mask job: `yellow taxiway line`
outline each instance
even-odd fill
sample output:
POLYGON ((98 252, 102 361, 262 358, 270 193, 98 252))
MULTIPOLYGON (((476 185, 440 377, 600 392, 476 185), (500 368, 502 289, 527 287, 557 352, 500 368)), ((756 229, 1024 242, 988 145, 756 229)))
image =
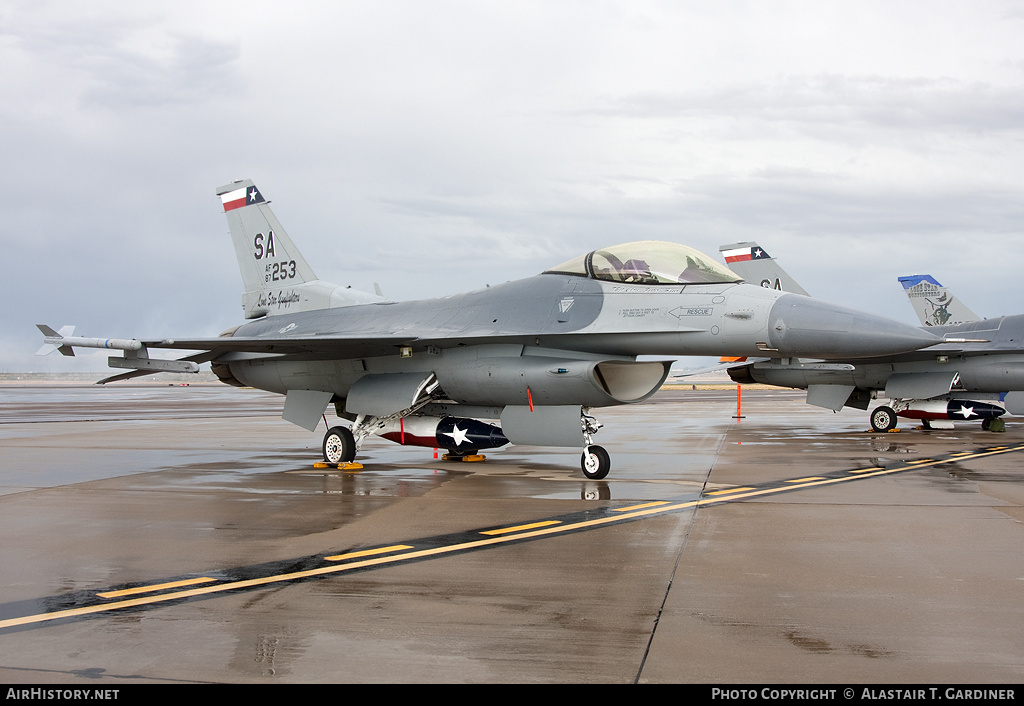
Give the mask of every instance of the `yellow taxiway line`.
MULTIPOLYGON (((531 538, 582 530, 702 506, 732 502, 806 488, 829 485, 867 477, 882 476, 949 462, 952 458, 909 461, 904 465, 887 469, 879 468, 858 469, 841 476, 830 478, 809 477, 762 489, 744 487, 725 491, 715 491, 695 500, 679 503, 663 502, 647 503, 621 509, 629 512, 573 522, 543 521, 483 532, 488 537, 442 546, 417 550, 411 545, 398 545, 337 555, 325 559, 335 561, 347 558, 361 558, 361 560, 250 579, 224 582, 154 595, 15 618, 0 621, 1 629, 189 598, 332 574, 386 564, 449 554, 531 538)), ((957 455, 954 460, 983 457, 1024 450, 1024 445, 1012 447, 996 447, 967 456, 957 455)), ((207 580, 192 579, 184 581, 112 592, 106 595, 146 592, 207 580)))
POLYGON ((95 594, 102 598, 113 598, 136 594, 153 592, 203 583, 208 583, 218 580, 210 577, 199 577, 201 578, 190 579, 152 585, 142 586, 133 588, 100 593, 95 594))

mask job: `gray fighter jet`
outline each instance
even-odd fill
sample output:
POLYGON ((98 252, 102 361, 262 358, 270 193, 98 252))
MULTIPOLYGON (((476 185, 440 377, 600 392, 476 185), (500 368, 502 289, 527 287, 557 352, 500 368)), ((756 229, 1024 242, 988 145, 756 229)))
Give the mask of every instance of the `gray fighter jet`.
MULTIPOLYGON (((924 350, 871 359, 850 356, 847 360, 769 359, 751 359, 730 365, 729 376, 741 383, 754 382, 808 390, 807 403, 837 411, 845 406, 868 410, 872 400, 883 394, 888 400, 871 410, 870 419, 875 431, 888 431, 897 427, 899 417, 921 420, 925 427, 951 427, 955 421, 980 421, 984 428, 1001 428, 1003 413, 1023 414, 1024 406, 1024 314, 981 320, 962 304, 951 307, 943 315, 960 323, 938 325, 931 311, 923 312, 911 298, 928 331, 943 337, 943 343, 924 350)), ((800 288, 757 243, 747 242, 719 247, 726 261, 735 272, 770 289, 800 288)), ((908 293, 927 293, 935 302, 957 302, 929 275, 899 278, 908 293)))
POLYGON ((215 338, 85 339, 43 326, 44 351, 72 353, 75 346, 108 347, 125 352, 108 360, 111 366, 130 370, 100 382, 111 382, 163 370, 195 371, 205 361, 226 384, 249 386, 285 395, 283 418, 313 431, 330 404, 350 425, 330 425, 322 445, 327 463, 351 463, 365 438, 373 433, 399 443, 447 449, 451 458, 466 458, 508 443, 583 448, 581 466, 587 478, 604 478, 610 467, 609 455, 592 438, 602 425, 589 413, 592 408, 641 402, 656 392, 667 376, 673 360, 637 360, 637 356, 759 355, 777 359, 887 356, 939 343, 935 335, 888 319, 742 282, 741 277, 698 251, 670 242, 642 241, 594 250, 529 278, 455 296, 399 303, 318 280, 251 180, 218 188, 244 282, 243 311, 249 321, 215 338), (149 358, 153 348, 201 351, 177 360, 149 358))

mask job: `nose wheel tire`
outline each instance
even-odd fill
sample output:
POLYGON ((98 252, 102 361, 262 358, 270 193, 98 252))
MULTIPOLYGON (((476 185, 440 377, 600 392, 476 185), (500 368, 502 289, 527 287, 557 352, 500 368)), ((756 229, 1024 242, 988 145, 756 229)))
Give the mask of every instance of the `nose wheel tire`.
POLYGON ((329 429, 323 440, 323 455, 326 462, 332 464, 348 463, 354 460, 356 452, 356 446, 353 434, 347 427, 338 426, 329 429))
POLYGON ((581 459, 581 467, 584 474, 588 479, 597 480, 605 478, 610 470, 610 458, 608 453, 602 446, 592 445, 586 448, 583 453, 581 459))
POLYGON ((894 410, 890 407, 882 405, 876 408, 871 414, 870 419, 873 430, 877 432, 887 432, 893 429, 897 426, 897 416, 894 410))

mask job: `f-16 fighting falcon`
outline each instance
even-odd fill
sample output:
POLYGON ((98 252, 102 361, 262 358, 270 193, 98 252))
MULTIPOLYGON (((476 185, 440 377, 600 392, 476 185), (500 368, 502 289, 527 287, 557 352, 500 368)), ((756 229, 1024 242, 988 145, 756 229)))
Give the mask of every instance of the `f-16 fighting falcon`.
POLYGON ((129 370, 99 382, 111 382, 165 370, 195 372, 207 361, 222 382, 284 394, 283 419, 313 431, 331 404, 343 422, 330 426, 323 439, 324 460, 332 464, 351 463, 371 433, 399 443, 447 449, 449 459, 477 458, 478 451, 513 444, 583 448, 581 467, 588 479, 605 478, 610 468, 609 454, 592 440, 602 425, 591 413, 594 408, 641 402, 656 393, 668 374, 673 360, 637 360, 638 356, 722 355, 828 359, 893 355, 940 343, 933 334, 884 318, 743 282, 738 275, 696 250, 671 242, 643 241, 592 250, 530 278, 444 298, 397 302, 318 280, 250 179, 218 188, 244 282, 242 305, 246 322, 216 338, 84 339, 43 325, 44 349, 72 356, 74 346, 113 348, 124 352, 109 359, 109 366, 129 370), (150 358, 151 349, 201 351, 177 360, 150 358))
MULTIPOLYGON (((926 330, 944 338, 942 344, 924 350, 860 360, 835 358, 828 361, 791 359, 787 361, 763 357, 730 364, 729 375, 740 383, 756 382, 808 390, 807 403, 837 411, 846 406, 867 410, 873 398, 885 394, 886 402, 873 408, 869 416, 874 431, 890 431, 898 425, 898 417, 920 420, 925 428, 950 428, 954 422, 979 421, 985 429, 1002 429, 1002 414, 1024 412, 1024 314, 982 320, 927 274, 899 278, 926 330)), ((727 264, 748 279, 775 290, 804 292, 757 243, 749 242, 719 247, 727 264)))

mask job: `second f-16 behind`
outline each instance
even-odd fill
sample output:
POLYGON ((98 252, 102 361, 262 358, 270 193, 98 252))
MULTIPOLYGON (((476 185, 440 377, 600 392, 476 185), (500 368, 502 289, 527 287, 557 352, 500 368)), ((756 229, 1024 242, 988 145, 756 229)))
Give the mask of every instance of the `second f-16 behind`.
POLYGON ((592 441, 601 425, 590 413, 596 408, 641 402, 658 390, 671 368, 672 360, 638 360, 638 356, 724 355, 827 359, 892 355, 935 344, 940 340, 930 333, 882 317, 743 282, 740 276, 696 250, 672 242, 642 241, 591 250, 529 278, 443 298, 396 302, 318 280, 251 180, 218 188, 242 274, 244 323, 216 338, 82 339, 43 326, 45 349, 73 353, 74 346, 111 347, 125 352, 109 359, 111 366, 131 370, 103 381, 121 380, 162 370, 193 371, 207 361, 222 382, 285 394, 283 418, 313 431, 329 405, 349 424, 330 425, 323 442, 324 458, 333 464, 352 461, 365 437, 374 433, 399 443, 446 448, 455 459, 509 443, 583 448, 581 467, 588 478, 603 478, 611 467, 608 453, 592 441), (201 351, 178 360, 150 359, 149 351, 158 348, 201 351))
MULTIPOLYGON (((755 382, 807 390, 807 403, 837 411, 845 406, 867 410, 875 397, 884 396, 887 401, 871 409, 870 420, 874 431, 888 431, 897 427, 897 417, 920 420, 927 427, 950 427, 954 422, 979 421, 987 429, 1007 411, 1024 414, 1024 314, 982 320, 929 275, 899 277, 922 323, 929 331, 944 338, 941 344, 922 350, 868 359, 805 360, 753 359, 731 366, 728 373, 739 383, 755 382)), ((751 281, 774 290, 804 292, 760 246, 751 242, 720 246, 726 262, 751 281)))

